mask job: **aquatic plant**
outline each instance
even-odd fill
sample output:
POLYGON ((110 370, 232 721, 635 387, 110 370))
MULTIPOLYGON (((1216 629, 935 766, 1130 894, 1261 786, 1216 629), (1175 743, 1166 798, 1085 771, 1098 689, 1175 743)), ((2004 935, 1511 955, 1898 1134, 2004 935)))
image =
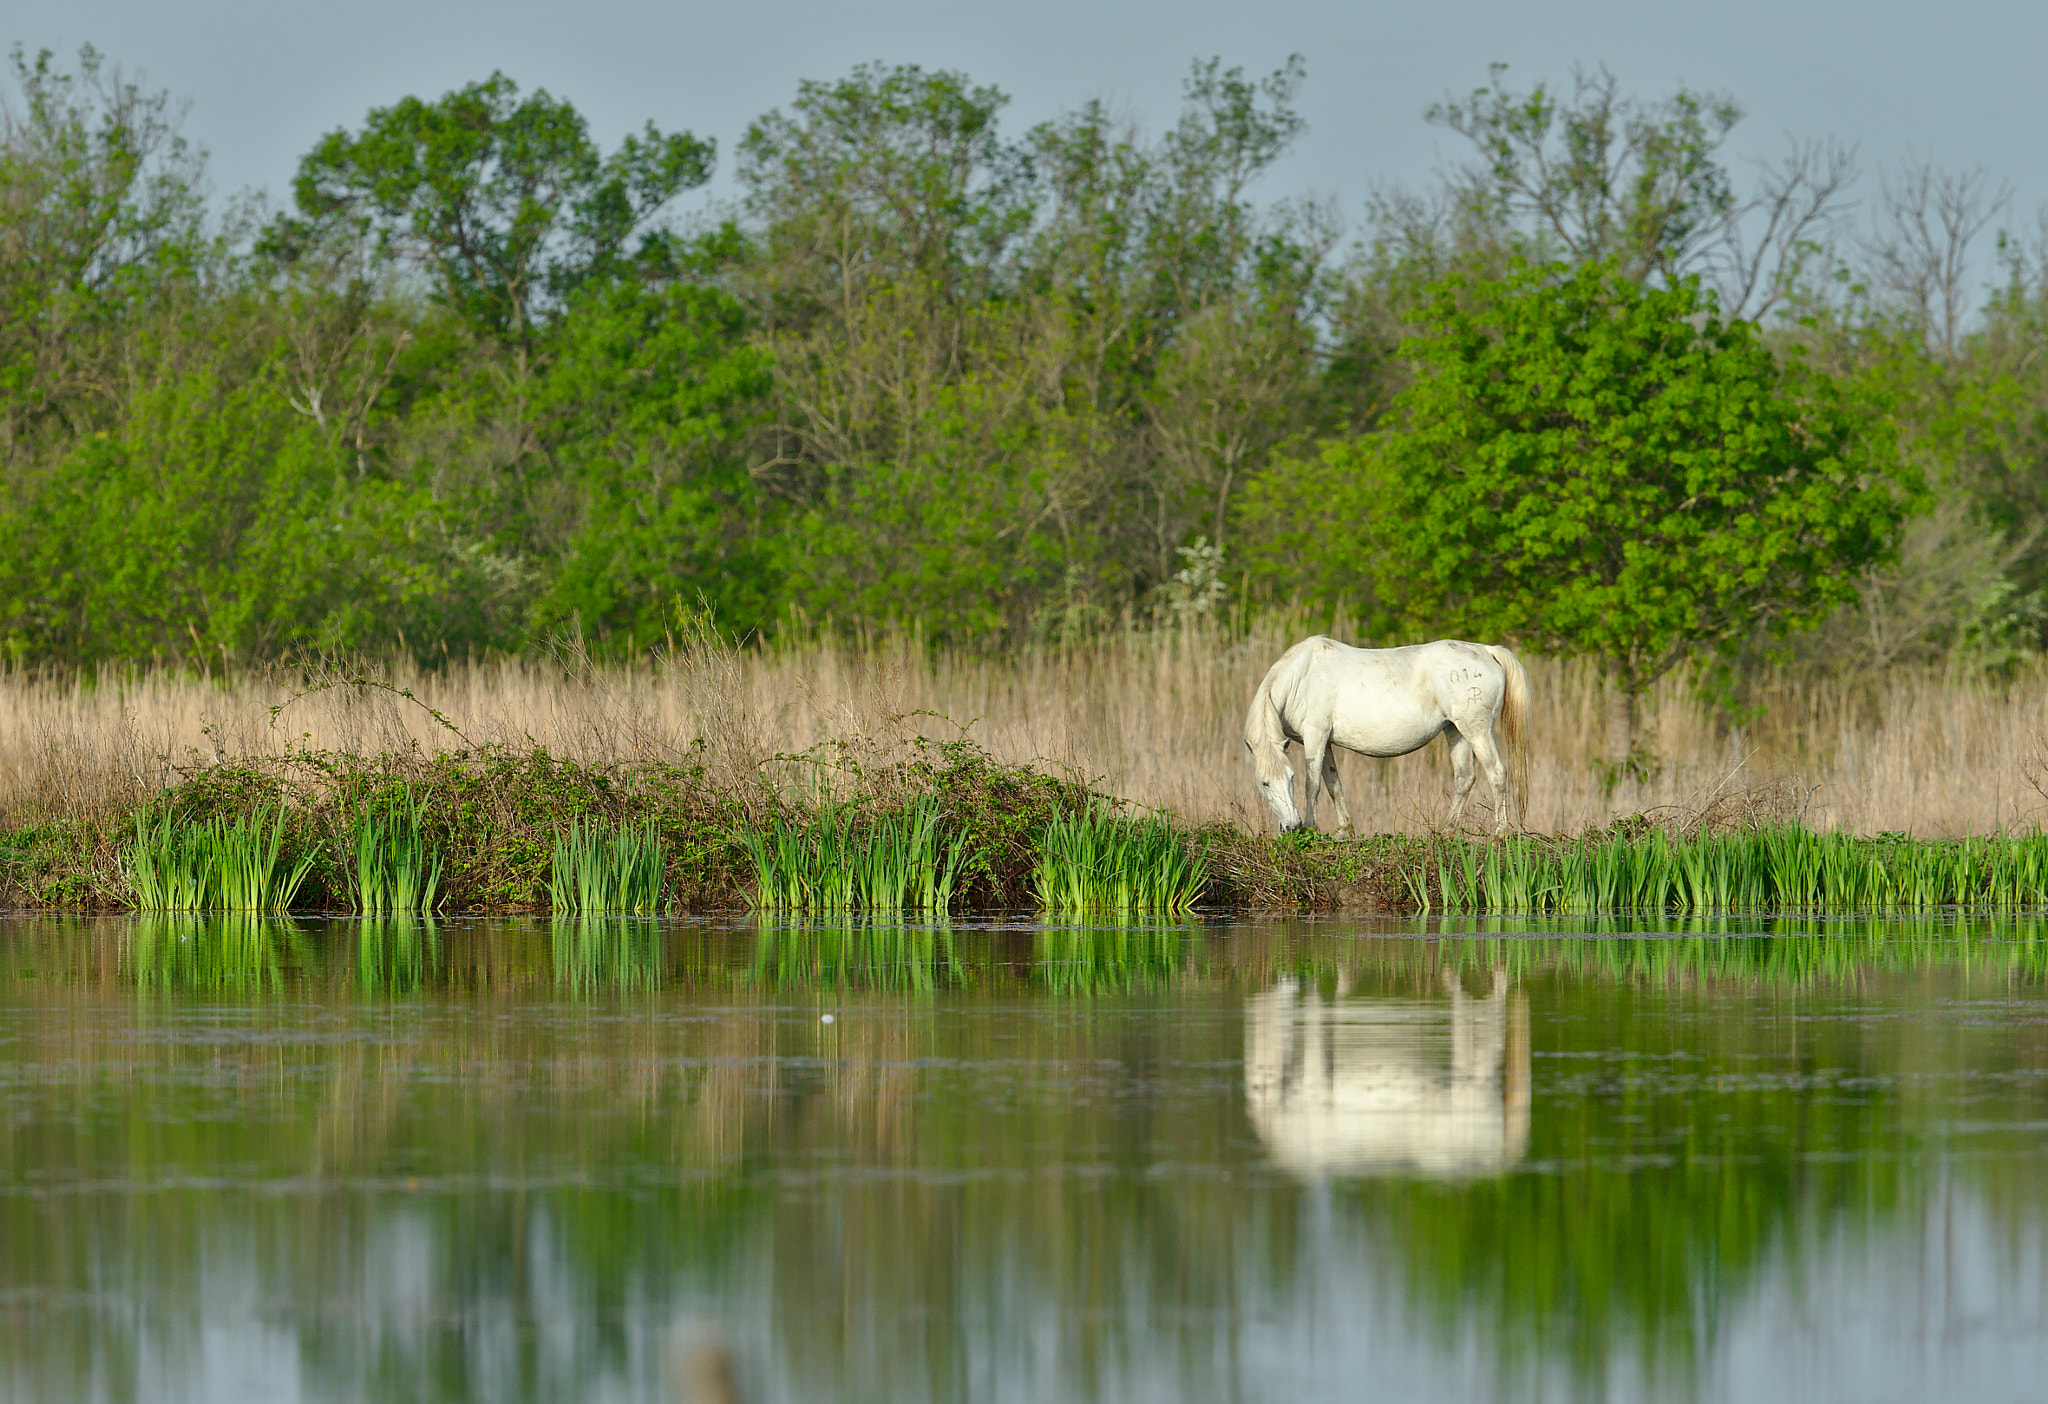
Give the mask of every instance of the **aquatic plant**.
POLYGON ((556 837, 550 881, 551 910, 558 916, 634 915, 649 916, 658 914, 665 877, 665 849, 652 817, 638 824, 602 825, 579 817, 556 837))
POLYGON ((755 871, 754 904, 765 911, 943 914, 952 907, 964 865, 965 835, 946 833, 939 803, 924 795, 905 807, 868 817, 846 806, 825 804, 809 817, 775 816, 764 828, 746 830, 742 837, 755 871))
POLYGON ((287 826, 282 807, 202 821, 180 819, 165 811, 137 813, 133 840, 126 855, 125 874, 139 909, 146 912, 191 912, 217 910, 281 913, 288 911, 313 865, 313 855, 305 852, 287 864, 281 854, 287 826))
POLYGON ((1100 803, 1084 811, 1058 815, 1039 830, 1034 886, 1041 907, 1050 913, 1075 914, 1095 912, 1178 913, 1191 911, 1209 882, 1205 857, 1161 816, 1132 818, 1100 803))
POLYGON ((1831 910, 1882 913, 1974 906, 2009 908, 2048 902, 2048 835, 2006 834, 1929 842, 1895 834, 1869 839, 1784 824, 1678 839, 1660 832, 1603 834, 1562 841, 1517 836, 1491 844, 1451 840, 1440 841, 1404 872, 1404 884, 1420 911, 1572 914, 1628 910, 1675 913, 1831 910))
POLYGON ((437 905, 441 870, 439 856, 428 852, 423 831, 423 801, 409 786, 403 786, 381 806, 365 801, 358 806, 354 816, 352 881, 355 909, 359 914, 378 917, 433 911, 437 905))

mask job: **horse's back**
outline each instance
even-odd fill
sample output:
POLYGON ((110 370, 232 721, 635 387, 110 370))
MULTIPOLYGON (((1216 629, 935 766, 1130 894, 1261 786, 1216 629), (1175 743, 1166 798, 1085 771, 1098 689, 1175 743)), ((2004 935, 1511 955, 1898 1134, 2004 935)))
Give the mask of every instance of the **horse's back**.
POLYGON ((1290 647, 1268 673, 1268 689, 1290 732, 1298 734, 1304 725, 1325 731, 1341 746, 1367 755, 1394 756, 1419 748, 1450 725, 1468 727, 1490 722, 1500 707, 1506 681, 1505 671, 1487 645, 1454 639, 1376 649, 1359 648, 1325 636, 1311 636, 1290 647))

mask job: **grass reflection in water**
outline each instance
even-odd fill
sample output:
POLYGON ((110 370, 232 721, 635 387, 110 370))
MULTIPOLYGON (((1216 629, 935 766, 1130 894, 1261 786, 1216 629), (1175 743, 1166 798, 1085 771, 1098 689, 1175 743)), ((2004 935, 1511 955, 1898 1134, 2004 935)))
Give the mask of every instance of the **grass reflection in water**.
POLYGON ((96 1360, 202 1360, 211 1302, 283 1302, 312 1396, 459 1398, 511 1368, 510 1399, 641 1394, 649 1333, 714 1304, 770 1398, 969 1398, 973 1380, 1032 1377, 1060 1398, 1129 1397, 1147 1380, 1182 1399, 1288 1397, 1281 1385, 1349 1378, 1336 1343, 1359 1338, 1442 1397, 1519 1397, 1562 1377, 1567 1395, 1700 1392, 1763 1304, 1862 1290, 1828 1263, 1911 1276, 1949 1219, 1979 1221, 2017 1257, 2044 1242, 2037 1126, 2048 1122, 2048 946, 2039 917, 1969 913, 1945 918, 1553 924, 1462 919, 1375 928, 1294 922, 1106 926, 588 922, 489 923, 69 922, 26 925, 1 945, 0 1150, 0 1294, 43 1311, 0 1320, 0 1373, 65 1398, 82 1380, 69 1302, 118 1280, 147 1308, 93 1324, 96 1360), (829 994, 838 1022, 824 1027, 805 996, 829 994), (563 1004, 625 1000, 620 1018, 563 1004), (516 1366, 489 1343, 526 1341, 516 1366))

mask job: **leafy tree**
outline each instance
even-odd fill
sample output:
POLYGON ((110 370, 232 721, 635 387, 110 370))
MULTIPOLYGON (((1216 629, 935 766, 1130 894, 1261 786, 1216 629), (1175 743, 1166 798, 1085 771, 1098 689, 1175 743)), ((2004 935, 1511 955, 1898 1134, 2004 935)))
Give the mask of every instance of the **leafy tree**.
POLYGON ((740 145, 739 177, 766 246, 762 269, 781 317, 802 320, 818 303, 835 304, 869 286, 929 285, 948 301, 983 293, 1000 270, 1005 250, 1032 220, 1030 172, 1022 152, 1000 140, 997 118, 1008 97, 957 72, 868 64, 838 82, 802 82, 792 112, 771 111, 750 126, 740 145))
POLYGON ((1382 581, 1412 619, 1484 638, 1505 636, 1559 654, 1594 654, 1611 669, 1610 749, 1616 762, 1632 757, 1638 700, 1655 679, 1684 660, 1762 633, 1780 636, 1855 598, 1855 572, 1890 555, 1918 484, 1892 453, 1889 427, 1792 354, 1780 362, 1761 341, 1754 323, 1723 320, 1696 280, 1646 289, 1612 264, 1519 266, 1499 281, 1448 278, 1434 287, 1421 332, 1404 346, 1417 377, 1399 400, 1400 428, 1381 445, 1367 440, 1344 451, 1361 460, 1383 451, 1388 460, 1382 581))
MULTIPOLYGON (((715 147, 686 133, 665 135, 651 124, 607 156, 600 155, 574 105, 539 90, 522 99, 516 84, 500 73, 429 103, 413 97, 370 113, 361 132, 331 132, 303 160, 293 188, 298 216, 281 219, 267 232, 266 249, 290 258, 325 237, 371 237, 384 251, 408 255, 433 272, 441 295, 475 324, 527 348, 540 308, 590 279, 615 274, 629 261, 628 243, 673 197, 709 179, 715 147)), ((670 251, 659 233, 645 237, 640 252, 660 264, 670 251)))
POLYGON ((1531 260, 1612 261, 1631 278, 1667 282, 1699 274, 1718 290, 1731 315, 1762 316, 1789 292, 1800 273, 1836 234, 1855 172, 1852 152, 1836 144, 1795 143, 1780 161, 1760 164, 1746 192, 1720 156, 1721 147, 1744 114, 1733 98, 1683 89, 1662 100, 1646 101, 1625 95, 1611 72, 1576 70, 1569 97, 1542 83, 1521 94, 1504 85, 1505 65, 1496 65, 1489 86, 1430 107, 1428 119, 1469 139, 1476 154, 1449 192, 1468 237, 1474 225, 1491 228, 1531 260))
POLYGON ((211 255, 202 200, 203 156, 184 143, 168 96, 143 90, 89 46, 81 49, 76 72, 61 72, 46 49, 30 60, 18 45, 10 54, 18 98, 0 103, 0 451, 10 455, 40 444, 44 431, 79 433, 98 427, 109 406, 106 391, 117 333, 132 327, 136 315, 190 285, 195 267, 211 255))
POLYGON ((575 628, 615 650, 643 649, 662 640, 675 601, 704 599, 722 623, 745 630, 769 616, 777 586, 775 553, 758 520, 763 507, 742 452, 744 431, 771 383, 767 355, 746 344, 747 312, 730 296, 707 288, 617 282, 588 291, 565 314, 553 346, 552 366, 536 398, 541 431, 573 497, 571 534, 534 608, 533 625, 543 633, 575 628))

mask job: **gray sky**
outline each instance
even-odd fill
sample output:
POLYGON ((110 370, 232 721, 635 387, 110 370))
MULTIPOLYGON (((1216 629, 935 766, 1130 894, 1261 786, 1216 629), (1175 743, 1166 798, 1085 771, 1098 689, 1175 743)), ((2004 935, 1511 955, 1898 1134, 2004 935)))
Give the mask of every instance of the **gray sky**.
POLYGON ((1265 192, 1334 194, 1350 216, 1377 182, 1421 183, 1458 152, 1456 138, 1428 127, 1420 112, 1432 100, 1481 85, 1491 61, 1509 62, 1511 84, 1567 80, 1572 63, 1607 64, 1631 93, 1659 96, 1678 84, 1733 93, 1751 114, 1732 142, 1738 154, 1779 153, 1788 133, 1858 142, 1870 195, 1876 169, 1911 153, 1957 169, 1982 165, 2016 189, 2012 226, 2029 226, 2048 193, 2047 5, 2040 0, 1744 0, 1676 5, 1654 0, 1579 0, 1547 5, 1496 0, 1415 0, 1397 5, 1322 0, 1269 0, 1265 5, 1199 0, 1051 0, 998 6, 911 0, 876 5, 780 0, 724 3, 377 0, 297 5, 270 0, 0 0, 5 38, 67 54, 83 41, 191 103, 185 132, 209 150, 218 191, 261 187, 282 198, 299 157, 319 135, 407 94, 431 97, 500 68, 526 88, 543 87, 578 104, 606 145, 646 120, 718 139, 722 174, 750 118, 789 99, 799 78, 832 78, 867 59, 960 69, 1011 94, 1010 131, 1098 95, 1160 127, 1171 119, 1190 59, 1212 55, 1262 74, 1299 50, 1309 61, 1303 107, 1311 129, 1265 192))

